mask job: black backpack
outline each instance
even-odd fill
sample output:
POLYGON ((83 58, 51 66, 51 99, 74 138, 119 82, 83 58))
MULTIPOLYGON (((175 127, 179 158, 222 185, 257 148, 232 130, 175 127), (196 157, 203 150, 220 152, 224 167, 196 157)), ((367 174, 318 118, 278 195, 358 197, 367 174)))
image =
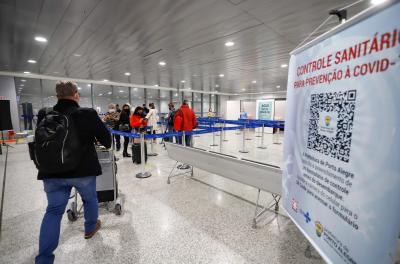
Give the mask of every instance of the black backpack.
POLYGON ((79 139, 78 130, 71 116, 75 111, 64 114, 56 111, 51 108, 46 108, 45 116, 38 124, 35 133, 35 142, 29 146, 31 157, 39 171, 42 173, 57 174, 72 171, 77 168, 81 160, 83 151, 81 143, 79 139))
POLYGON ((174 119, 176 111, 174 110, 175 111, 171 111, 168 117, 168 120, 167 121, 169 126, 173 126, 174 124, 174 119))

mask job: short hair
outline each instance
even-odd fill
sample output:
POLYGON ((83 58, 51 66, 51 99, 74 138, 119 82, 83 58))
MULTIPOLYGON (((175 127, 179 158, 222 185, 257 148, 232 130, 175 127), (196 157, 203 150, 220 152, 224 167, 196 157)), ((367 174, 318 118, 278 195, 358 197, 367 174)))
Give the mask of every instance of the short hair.
POLYGON ((183 100, 183 105, 188 105, 188 100, 183 100))
POLYGON ((168 106, 173 108, 174 106, 174 105, 171 101, 168 105, 168 106))
POLYGON ((111 102, 108 106, 108 109, 115 109, 116 107, 116 105, 112 103, 111 102))
POLYGON ((71 81, 61 81, 56 84, 56 89, 55 87, 57 97, 60 98, 68 97, 70 96, 74 96, 78 91, 78 89, 77 84, 71 81))

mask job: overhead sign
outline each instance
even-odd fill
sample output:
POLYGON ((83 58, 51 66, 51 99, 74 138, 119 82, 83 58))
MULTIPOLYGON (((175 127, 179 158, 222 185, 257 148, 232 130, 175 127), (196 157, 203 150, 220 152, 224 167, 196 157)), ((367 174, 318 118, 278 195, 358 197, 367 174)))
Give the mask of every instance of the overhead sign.
POLYGON ((284 208, 294 222, 327 262, 337 264, 394 263, 400 229, 400 43, 400 1, 369 10, 345 26, 336 30, 303 49, 294 52, 291 56, 289 70, 286 119, 285 126, 283 192, 284 208))
POLYGON ((257 100, 257 114, 256 118, 258 119, 265 120, 271 120, 273 119, 274 111, 274 100, 270 99, 266 100, 257 100))

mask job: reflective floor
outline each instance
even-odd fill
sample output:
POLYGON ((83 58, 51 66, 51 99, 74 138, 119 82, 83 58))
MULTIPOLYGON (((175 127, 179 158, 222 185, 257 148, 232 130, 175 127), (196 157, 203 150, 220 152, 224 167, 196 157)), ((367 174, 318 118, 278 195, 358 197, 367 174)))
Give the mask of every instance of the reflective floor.
MULTIPOLYGON (((167 176, 176 162, 169 159, 161 144, 156 143, 154 149, 158 156, 149 158, 146 170, 151 171, 152 177, 145 179, 138 179, 134 176, 140 168, 118 152, 118 177, 120 193, 123 203, 123 212, 121 216, 117 216, 107 210, 106 206, 101 207, 100 217, 103 223, 101 231, 88 241, 83 238, 83 219, 70 223, 65 215, 63 219, 60 244, 56 252, 56 263, 231 263, 325 263, 313 248, 309 256, 306 251, 309 244, 297 228, 287 217, 269 212, 262 217, 257 230, 250 227, 255 207, 256 189, 195 169, 195 179, 183 178, 174 178, 170 185, 166 184, 167 176)), ((8 174, 6 189, 3 228, 0 244, 0 263, 32 263, 38 248, 38 233, 46 202, 41 182, 36 180, 36 170, 29 159, 26 145, 17 145, 10 150, 8 174)), ((244 155, 238 152, 242 142, 242 135, 236 135, 233 130, 226 135, 228 141, 223 144, 223 152, 280 166, 282 162, 282 145, 272 143, 282 141, 282 137, 265 134, 265 144, 268 149, 257 149, 260 139, 252 132, 248 133, 251 140, 246 141, 249 153, 244 155)), ((195 146, 209 149, 212 142, 212 135, 203 135, 199 138, 195 138, 195 146)), ((262 203, 267 204, 271 201, 270 194, 262 193, 262 203)), ((219 145, 213 149, 219 151, 219 145)))

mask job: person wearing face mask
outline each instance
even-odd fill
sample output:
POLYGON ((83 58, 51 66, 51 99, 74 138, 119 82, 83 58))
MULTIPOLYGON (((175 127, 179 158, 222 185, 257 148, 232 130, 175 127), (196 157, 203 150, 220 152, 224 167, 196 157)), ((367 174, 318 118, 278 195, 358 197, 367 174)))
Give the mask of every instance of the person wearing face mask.
MULTIPOLYGON (((104 121, 108 129, 119 130, 119 115, 120 115, 116 110, 116 105, 112 103, 108 105, 108 111, 103 118, 103 123, 104 121)), ((120 141, 120 135, 118 135, 114 134, 114 138, 116 143, 116 150, 119 151, 121 146, 120 141)))
MULTIPOLYGON (((119 120, 120 125, 119 126, 119 130, 123 132, 131 132, 130 119, 130 105, 128 104, 124 104, 122 107, 122 109, 119 120)), ((130 139, 129 137, 125 137, 124 135, 124 142, 123 157, 131 157, 131 155, 127 152, 130 139)))

